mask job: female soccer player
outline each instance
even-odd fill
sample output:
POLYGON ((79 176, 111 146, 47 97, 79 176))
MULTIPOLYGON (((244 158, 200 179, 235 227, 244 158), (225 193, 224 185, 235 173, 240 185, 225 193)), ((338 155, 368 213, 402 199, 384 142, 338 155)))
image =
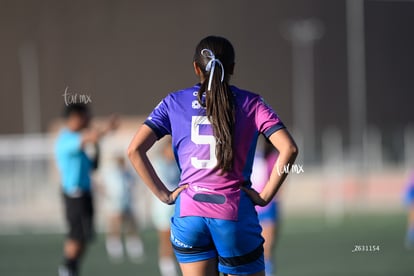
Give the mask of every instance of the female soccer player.
POLYGON ((235 59, 234 49, 229 41, 221 37, 209 36, 200 41, 196 48, 193 65, 196 74, 200 80, 200 84, 168 95, 153 111, 135 135, 128 149, 129 158, 142 179, 154 194, 163 202, 169 204, 176 203, 174 216, 171 221, 171 239, 175 253, 184 276, 218 275, 218 271, 228 275, 264 275, 263 240, 254 204, 265 206, 271 201, 286 177, 288 173, 278 174, 277 168, 294 162, 298 151, 295 143, 276 114, 262 99, 259 95, 229 85, 229 81, 234 69, 235 59), (147 152, 157 140, 166 135, 171 135, 175 154, 181 173, 179 187, 171 193, 157 175, 147 156, 147 152), (251 188, 250 176, 256 144, 259 133, 263 133, 279 151, 279 158, 263 191, 259 194, 251 188))

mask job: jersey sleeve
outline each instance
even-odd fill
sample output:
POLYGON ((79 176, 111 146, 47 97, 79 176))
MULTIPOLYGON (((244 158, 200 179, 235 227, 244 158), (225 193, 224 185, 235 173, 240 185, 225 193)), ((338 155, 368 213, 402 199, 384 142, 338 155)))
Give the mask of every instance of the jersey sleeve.
POLYGON ((158 104, 145 121, 144 124, 151 128, 153 130, 159 140, 160 139, 166 135, 171 134, 171 127, 169 115, 168 110, 168 97, 166 97, 158 104))
POLYGON ((275 132, 286 127, 284 125, 278 116, 273 110, 273 109, 264 102, 263 98, 259 97, 258 98, 256 108, 256 125, 259 132, 262 133, 268 138, 275 132))

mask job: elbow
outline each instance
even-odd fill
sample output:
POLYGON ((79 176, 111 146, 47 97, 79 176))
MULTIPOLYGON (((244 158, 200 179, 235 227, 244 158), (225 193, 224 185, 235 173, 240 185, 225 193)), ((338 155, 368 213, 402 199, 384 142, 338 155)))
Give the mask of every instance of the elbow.
POLYGON ((296 144, 292 145, 291 144, 290 150, 293 155, 297 156, 299 152, 299 150, 296 144))
POLYGON ((146 151, 141 147, 143 146, 138 146, 130 145, 127 150, 127 155, 129 159, 129 160, 133 161, 131 160, 138 158, 143 156, 141 155, 144 155, 146 151))
POLYGON ((138 150, 134 147, 133 147, 130 145, 127 150, 127 155, 130 161, 131 160, 132 162, 133 157, 136 155, 137 151, 138 150))
POLYGON ((291 156, 291 158, 296 159, 297 155, 298 157, 299 151, 299 150, 296 144, 294 143, 292 143, 287 147, 286 152, 287 154, 291 156))

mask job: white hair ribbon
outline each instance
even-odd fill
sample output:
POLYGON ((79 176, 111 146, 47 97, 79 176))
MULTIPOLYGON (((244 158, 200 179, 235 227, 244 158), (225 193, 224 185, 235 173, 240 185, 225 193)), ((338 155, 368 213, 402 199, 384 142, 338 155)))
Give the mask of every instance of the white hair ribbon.
POLYGON ((202 51, 201 49, 201 55, 205 57, 210 58, 210 60, 207 64, 205 70, 210 73, 208 85, 208 90, 211 90, 211 86, 214 73, 215 67, 216 64, 220 65, 221 69, 221 82, 223 82, 224 78, 224 69, 223 65, 219 59, 216 59, 214 54, 211 50, 207 49, 203 49, 202 51))

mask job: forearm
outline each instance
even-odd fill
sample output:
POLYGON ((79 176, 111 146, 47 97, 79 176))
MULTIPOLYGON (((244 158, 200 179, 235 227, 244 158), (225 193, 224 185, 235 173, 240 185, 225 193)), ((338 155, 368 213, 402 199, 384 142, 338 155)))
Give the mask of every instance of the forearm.
POLYGON ((99 166, 100 156, 100 147, 98 143, 96 143, 94 144, 95 150, 95 155, 92 160, 92 168, 95 170, 97 170, 99 166))
POLYGON ((269 203, 274 197, 282 185, 288 175, 289 170, 284 168, 291 168, 297 156, 297 149, 291 149, 280 152, 279 156, 272 170, 271 174, 267 183, 261 193, 261 197, 263 198, 265 204, 269 203))
POLYGON ((100 135, 98 131, 93 129, 87 129, 89 130, 85 130, 82 134, 81 146, 84 147, 88 144, 97 144, 101 136, 100 135))
POLYGON ((153 146, 157 139, 157 138, 151 129, 147 126, 143 125, 136 133, 128 148, 128 156, 133 166, 143 181, 154 194, 156 196, 163 202, 169 204, 173 203, 170 196, 171 192, 167 189, 158 176, 147 155, 148 150, 153 146))
POLYGON ((111 116, 106 125, 102 127, 96 128, 91 128, 84 131, 82 137, 82 146, 86 145, 84 144, 92 143, 96 144, 102 137, 106 135, 110 132, 117 129, 119 125, 119 119, 117 115, 111 115, 111 116))
POLYGON ((277 192, 280 188, 287 176, 290 170, 286 168, 291 168, 298 154, 298 149, 295 142, 287 130, 283 129, 278 131, 277 131, 270 136, 269 139, 273 146, 278 150, 279 154, 278 158, 274 165, 268 181, 260 195, 261 201, 257 204, 261 205, 265 205, 269 203, 274 197, 277 192))
POLYGON ((133 151, 128 151, 128 155, 131 162, 133 166, 143 181, 146 185, 154 194, 156 196, 163 202, 169 204, 169 196, 170 192, 161 181, 156 173, 154 168, 150 162, 146 153, 139 150, 135 150, 133 151))

